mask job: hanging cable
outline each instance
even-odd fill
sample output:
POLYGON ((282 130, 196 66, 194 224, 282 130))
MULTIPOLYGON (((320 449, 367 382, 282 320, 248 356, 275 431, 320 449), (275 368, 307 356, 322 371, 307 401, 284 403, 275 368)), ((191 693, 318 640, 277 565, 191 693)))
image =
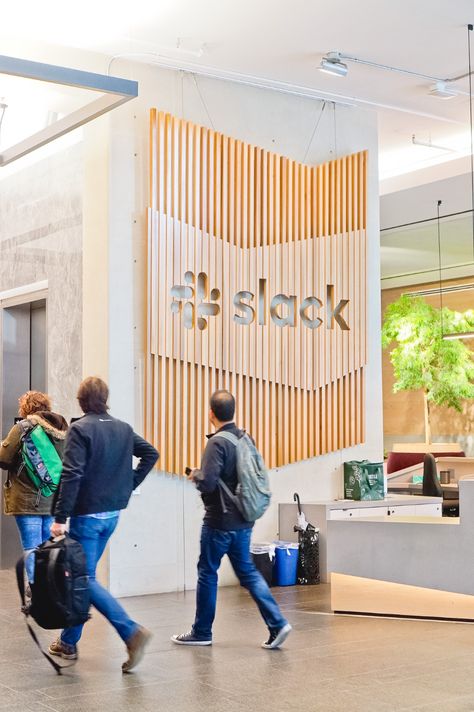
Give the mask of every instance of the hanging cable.
POLYGON ((440 223, 440 207, 443 201, 439 200, 437 202, 437 230, 438 248, 439 270, 439 286, 440 308, 441 335, 442 339, 444 334, 443 311, 443 303, 442 280, 442 274, 441 251, 441 246, 440 223))
POLYGON ((4 103, 3 97, 1 100, 0 98, 0 144, 1 142, 1 131, 6 109, 8 108, 8 104, 4 103))
POLYGON ((313 141, 315 135, 318 128, 327 103, 328 102, 324 101, 321 110, 317 119, 312 133, 308 144, 302 160, 303 163, 305 163, 308 154, 313 141))
POLYGON ((214 124, 213 123, 207 106, 202 95, 197 81, 196 74, 192 73, 193 78, 201 101, 208 117, 210 124, 212 129, 215 130, 214 124))
POLYGON ((471 33, 473 30, 473 24, 468 24, 468 59, 469 81, 469 106, 470 128, 470 143, 471 153, 470 157, 471 173, 471 199, 472 221, 472 235, 473 259, 474 257, 474 155, 473 132, 473 119, 472 96, 472 85, 471 62, 471 33))

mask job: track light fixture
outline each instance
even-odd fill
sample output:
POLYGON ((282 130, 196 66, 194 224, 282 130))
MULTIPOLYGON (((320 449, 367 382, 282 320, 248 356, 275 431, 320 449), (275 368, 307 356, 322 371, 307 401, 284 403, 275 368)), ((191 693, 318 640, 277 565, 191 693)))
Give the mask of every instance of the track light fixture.
POLYGON ((336 76, 345 77, 348 71, 348 68, 346 64, 342 62, 341 56, 339 52, 335 51, 331 51, 321 60, 319 70, 326 73, 336 76))
POLYGON ((347 76, 348 70, 347 61, 383 70, 397 73, 426 80, 432 83, 429 92, 430 95, 441 99, 449 99, 459 95, 464 95, 468 96, 468 92, 462 90, 455 85, 456 82, 471 75, 468 73, 464 73, 458 76, 445 78, 428 75, 418 72, 398 67, 394 67, 367 60, 333 50, 327 53, 321 60, 319 70, 335 76, 347 76))

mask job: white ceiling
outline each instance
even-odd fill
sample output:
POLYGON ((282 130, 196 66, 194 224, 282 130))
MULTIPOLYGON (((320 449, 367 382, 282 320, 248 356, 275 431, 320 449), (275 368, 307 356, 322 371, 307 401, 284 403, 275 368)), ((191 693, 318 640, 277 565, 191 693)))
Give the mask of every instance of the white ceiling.
MULTIPOLYGON (((379 116, 381 178, 387 178, 442 162, 451 161, 469 153, 469 104, 467 95, 445 101, 428 96, 430 82, 388 71, 349 63, 349 72, 346 78, 331 77, 316 70, 323 55, 331 49, 375 62, 442 78, 452 77, 467 72, 467 22, 474 22, 474 0, 330 0, 294 0, 290 3, 279 0, 199 0, 136 0, 132 3, 127 0, 83 0, 75 5, 75 14, 71 16, 71 4, 52 0, 46 6, 36 0, 25 0, 20 3, 6 3, 2 10, 0 39, 18 40, 18 56, 29 57, 29 42, 36 41, 90 50, 108 55, 151 53, 167 56, 172 64, 194 67, 198 70, 244 75, 271 83, 280 82, 303 91, 376 108, 379 116), (419 139, 455 149, 452 153, 410 145, 413 133, 419 139), (180 51, 175 51, 178 37, 182 38, 180 51)), ((458 84, 466 92, 468 86, 466 80, 458 84)))

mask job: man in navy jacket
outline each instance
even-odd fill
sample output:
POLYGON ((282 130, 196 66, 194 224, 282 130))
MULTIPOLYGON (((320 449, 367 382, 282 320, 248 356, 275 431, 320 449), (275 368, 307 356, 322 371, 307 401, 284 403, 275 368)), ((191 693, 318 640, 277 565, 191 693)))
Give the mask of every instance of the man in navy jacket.
MULTIPOLYGON (((151 636, 150 632, 132 620, 114 597, 96 581, 96 567, 118 522, 120 510, 126 508, 132 492, 144 479, 158 460, 159 454, 149 443, 135 433, 130 425, 114 418, 108 414, 108 387, 101 379, 91 377, 84 380, 79 387, 78 398, 84 416, 72 424, 67 435, 60 487, 54 510, 55 521, 51 528, 51 534, 58 537, 66 532, 66 521, 70 517, 69 535, 82 544, 86 556, 92 605, 110 621, 126 644, 129 659, 121 665, 123 672, 129 672, 143 657, 145 647, 151 636), (133 456, 140 458, 137 467, 133 469, 133 456)), ((58 640, 51 644, 49 651, 53 654, 71 660, 77 659, 77 643, 81 637, 83 625, 63 630, 58 640)))
POLYGON ((202 497, 205 508, 205 514, 201 536, 201 550, 198 566, 198 581, 196 595, 196 614, 194 623, 190 632, 172 636, 172 641, 178 645, 212 645, 212 626, 215 616, 217 597, 217 573, 223 556, 227 554, 241 585, 247 589, 255 601, 269 630, 269 638, 261 646, 270 649, 279 648, 292 629, 282 614, 265 581, 254 565, 250 550, 251 533, 254 523, 246 521, 230 497, 226 498, 218 483, 221 478, 234 494, 238 483, 235 445, 223 437, 215 437, 218 432, 228 432, 239 438, 244 433, 234 424, 235 400, 230 392, 222 390, 214 393, 211 398, 209 418, 217 433, 210 437, 202 459, 201 469, 192 471, 191 476, 202 497))

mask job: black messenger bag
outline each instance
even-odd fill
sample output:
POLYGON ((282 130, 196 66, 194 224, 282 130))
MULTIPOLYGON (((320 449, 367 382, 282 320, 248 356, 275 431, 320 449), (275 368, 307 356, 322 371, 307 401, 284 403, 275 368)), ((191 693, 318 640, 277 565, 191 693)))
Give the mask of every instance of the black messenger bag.
MULTIPOLYGON (((35 561, 34 574, 34 582, 31 586, 31 602, 27 604, 25 598, 25 560, 31 553, 21 558, 16 565, 17 581, 22 605, 22 609, 27 619, 30 615, 40 627, 47 629, 61 629, 83 624, 89 619, 90 600, 86 560, 82 545, 65 534, 66 536, 49 539, 34 550, 35 561)), ((42 650, 35 633, 27 621, 26 622, 30 633, 43 654, 60 675, 61 667, 42 650)))

